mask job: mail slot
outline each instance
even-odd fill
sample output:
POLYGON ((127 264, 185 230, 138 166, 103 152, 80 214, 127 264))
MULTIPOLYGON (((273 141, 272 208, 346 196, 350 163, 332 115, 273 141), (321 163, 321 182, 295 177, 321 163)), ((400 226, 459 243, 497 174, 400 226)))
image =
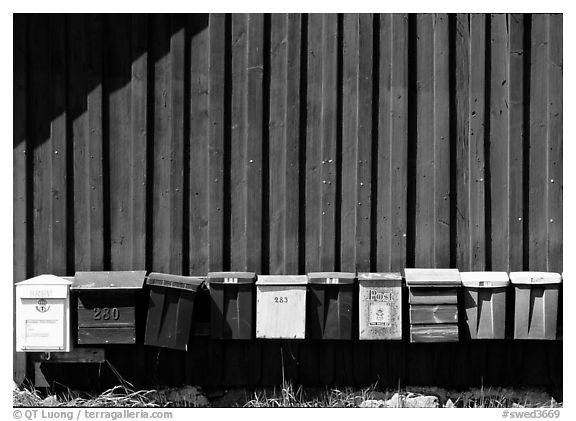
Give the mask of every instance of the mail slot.
POLYGON ((514 339, 540 339, 551 340, 556 339, 559 291, 561 280, 560 274, 551 272, 510 272, 510 278, 515 290, 514 339))
POLYGON ((409 292, 410 342, 453 342, 459 340, 458 319, 458 292, 461 285, 460 275, 458 269, 411 269, 407 268, 404 273, 409 292))
POLYGON ((208 282, 211 300, 211 337, 214 339, 253 339, 254 313, 254 298, 253 300, 254 289, 255 273, 251 272, 212 272, 208 274, 208 282))
POLYGON ((358 273, 359 293, 359 340, 402 340, 402 277, 400 273, 358 273))
POLYGON ((46 274, 23 281, 16 284, 16 352, 70 352, 70 297, 69 290, 71 282, 60 277, 46 274))
POLYGON ((149 301, 144 344, 149 345, 187 351, 193 320, 194 301, 197 291, 204 281, 203 277, 189 277, 158 273, 151 273, 145 282, 149 287, 149 301))
POLYGON ((351 340, 352 334, 353 290, 355 274, 346 272, 315 272, 308 274, 309 291, 307 311, 308 337, 312 339, 334 339, 351 340))
POLYGON ((464 291, 464 304, 466 312, 466 321, 467 333, 470 339, 505 339, 506 294, 507 288, 510 282, 506 272, 480 272, 460 272, 461 279, 464 291))
POLYGON ((136 313, 140 296, 142 292, 146 273, 145 271, 101 271, 99 272, 76 272, 71 289, 77 298, 77 341, 78 345, 97 344, 136 344, 136 313))
POLYGON ((308 280, 307 275, 294 275, 290 276, 280 275, 259 275, 256 283, 257 295, 256 337, 274 339, 304 339, 306 324, 306 292, 308 280))

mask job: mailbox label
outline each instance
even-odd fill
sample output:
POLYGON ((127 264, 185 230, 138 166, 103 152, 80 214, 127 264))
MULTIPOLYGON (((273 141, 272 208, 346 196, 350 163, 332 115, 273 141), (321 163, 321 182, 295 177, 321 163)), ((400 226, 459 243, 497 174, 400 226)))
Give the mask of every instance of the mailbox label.
POLYGON ((387 327, 391 326, 390 319, 391 321, 391 306, 389 302, 369 302, 369 326, 380 326, 387 327))

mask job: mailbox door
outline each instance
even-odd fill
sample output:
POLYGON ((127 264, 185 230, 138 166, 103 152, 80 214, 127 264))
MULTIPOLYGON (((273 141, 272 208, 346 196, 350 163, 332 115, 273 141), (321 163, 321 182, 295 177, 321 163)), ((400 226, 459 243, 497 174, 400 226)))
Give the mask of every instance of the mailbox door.
POLYGON ((136 340, 136 329, 135 318, 136 296, 135 292, 131 290, 120 291, 116 290, 107 291, 99 290, 79 291, 78 296, 78 345, 93 344, 134 344, 136 340))
POLYGON ((559 284, 552 284, 530 285, 519 284, 514 286, 516 290, 515 317, 514 325, 515 329, 514 339, 542 339, 551 340, 556 339, 556 327, 558 306, 559 284))
POLYGON ((359 283, 359 338, 362 340, 376 340, 380 339, 391 340, 402 340, 401 311, 401 281, 395 282, 388 282, 385 284, 379 280, 361 280, 359 283))
POLYGON ((353 284, 310 284, 310 295, 308 298, 308 307, 307 316, 309 337, 313 339, 351 339, 352 335, 353 284))
POLYGON ((247 283, 227 284, 223 283, 210 283, 211 309, 211 337, 214 339, 252 339, 253 329, 253 283, 247 283))
POLYGON ((281 285, 257 285, 257 303, 256 338, 294 339, 304 339, 305 335, 306 319, 306 285, 293 286, 281 285))
POLYGON ((20 298, 20 305, 21 311, 20 318, 20 324, 21 331, 17 338, 20 338, 20 344, 17 344, 17 348, 27 351, 65 351, 67 347, 67 340, 68 330, 66 300, 61 298, 20 298))
POLYGON ((161 286, 151 286, 145 336, 145 344, 185 351, 187 350, 192 324, 192 320, 195 296, 195 291, 182 289, 159 287, 161 286))

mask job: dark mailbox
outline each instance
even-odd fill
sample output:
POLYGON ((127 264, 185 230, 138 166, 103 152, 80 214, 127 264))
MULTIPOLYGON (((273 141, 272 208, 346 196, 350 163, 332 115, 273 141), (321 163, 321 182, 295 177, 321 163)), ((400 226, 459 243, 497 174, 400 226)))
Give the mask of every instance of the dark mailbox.
POLYGON ((254 292, 255 272, 210 272, 207 279, 211 300, 211 338, 216 339, 252 339, 254 327, 254 292))
POLYGON ((136 344, 136 311, 138 299, 138 294, 142 292, 146 271, 119 271, 103 272, 76 272, 71 290, 76 293, 78 302, 77 309, 77 341, 78 345, 93 344, 136 344))
POLYGON ((149 345, 170 348, 178 350, 187 351, 192 325, 195 296, 199 288, 204 281, 203 277, 189 277, 158 273, 151 273, 148 277, 146 283, 149 287, 150 294, 144 344, 149 345))
POLYGON ((352 334, 353 290, 355 273, 341 272, 317 272, 308 274, 310 295, 309 293, 307 315, 309 338, 314 339, 332 339, 351 340, 352 334))

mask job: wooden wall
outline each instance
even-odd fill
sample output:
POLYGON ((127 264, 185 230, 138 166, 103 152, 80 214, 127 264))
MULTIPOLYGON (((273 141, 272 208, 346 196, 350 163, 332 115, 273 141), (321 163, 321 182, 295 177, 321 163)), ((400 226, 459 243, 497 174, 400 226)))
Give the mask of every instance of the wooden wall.
MULTIPOLYGON (((71 275, 77 270, 113 270, 142 269, 180 274, 205 274, 210 270, 249 270, 264 274, 299 274, 319 270, 398 271, 405 267, 456 267, 462 270, 562 270, 562 15, 402 14, 213 15, 14 15, 14 282, 42 273, 71 275)), ((279 379, 280 346, 290 374, 304 383, 367 383, 377 374, 383 384, 433 382, 477 385, 493 373, 495 383, 561 384, 562 343, 451 344, 420 348, 404 343, 221 344, 202 339, 189 356, 166 354, 170 382, 271 384, 279 379), (450 374, 459 364, 475 370, 450 374), (198 361, 211 360, 210 370, 198 366, 198 361)), ((135 357, 118 364, 140 372, 151 351, 137 348, 135 357)))

